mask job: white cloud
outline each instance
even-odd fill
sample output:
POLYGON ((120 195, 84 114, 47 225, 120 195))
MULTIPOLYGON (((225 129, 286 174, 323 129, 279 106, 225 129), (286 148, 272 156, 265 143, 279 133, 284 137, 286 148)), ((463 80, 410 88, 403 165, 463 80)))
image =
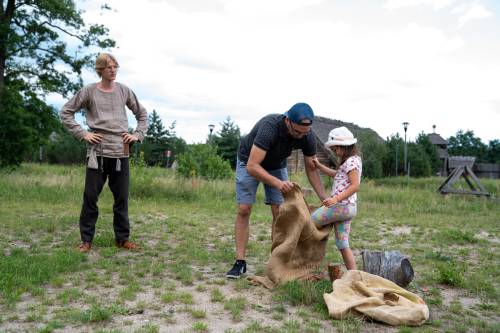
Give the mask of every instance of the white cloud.
POLYGON ((225 4, 224 8, 228 13, 246 16, 259 16, 271 14, 279 14, 283 15, 296 10, 322 3, 325 0, 271 0, 273 1, 265 0, 254 0, 250 1, 244 0, 224 0, 225 4))
MULTIPOLYGON (((100 15, 93 1, 88 1, 86 21, 106 24, 119 47, 113 51, 121 65, 118 80, 130 86, 148 109, 158 111, 166 126, 177 120, 177 133, 189 142, 202 142, 207 136, 209 123, 218 124, 230 116, 245 134, 259 118, 269 113, 282 113, 298 101, 309 102, 318 115, 338 119, 374 129, 383 137, 402 130, 401 121, 410 121, 410 138, 423 130, 430 132, 434 123, 442 135, 447 137, 468 126, 478 135, 488 140, 498 136, 498 130, 492 124, 500 123, 496 89, 500 84, 500 49, 489 47, 499 43, 499 34, 488 34, 489 41, 471 50, 469 40, 456 29, 456 16, 468 12, 435 11, 436 21, 422 17, 410 10, 395 13, 384 10, 381 0, 379 8, 366 7, 365 12, 348 8, 344 13, 335 2, 310 0, 284 1, 259 0, 255 2, 214 0, 214 10, 206 10, 206 3, 198 10, 186 11, 185 7, 198 8, 199 2, 183 0, 183 8, 168 1, 148 1, 138 5, 135 1, 109 0, 115 11, 100 15), (486 61, 477 54, 498 54, 486 61), (486 124, 480 120, 485 118, 492 120, 486 124), (458 115, 450 118, 450 112, 458 115), (472 111, 476 117, 468 117, 472 111)), ((385 6, 395 7, 423 5, 436 9, 450 6, 453 1, 386 1, 385 6)), ((88 73, 85 77, 87 83, 97 79, 88 73)))
POLYGON ((472 3, 468 4, 462 4, 452 9, 452 14, 459 15, 458 21, 460 26, 466 25, 465 24, 470 21, 488 18, 493 16, 493 13, 485 8, 483 5, 476 3, 472 3))
MULTIPOLYGON (((477 0, 468 0, 456 6, 451 9, 451 14, 458 15, 458 23, 460 27, 470 21, 488 18, 493 16, 493 13, 487 9, 484 5, 480 4, 477 0)), ((431 7, 435 10, 439 10, 450 6, 456 2, 456 0, 386 0, 383 7, 390 10, 395 10, 405 8, 423 6, 431 7)))
POLYGON ((452 4, 456 0, 386 0, 384 7, 391 10, 396 9, 419 6, 423 5, 428 6, 432 6, 435 10, 439 10, 452 4))

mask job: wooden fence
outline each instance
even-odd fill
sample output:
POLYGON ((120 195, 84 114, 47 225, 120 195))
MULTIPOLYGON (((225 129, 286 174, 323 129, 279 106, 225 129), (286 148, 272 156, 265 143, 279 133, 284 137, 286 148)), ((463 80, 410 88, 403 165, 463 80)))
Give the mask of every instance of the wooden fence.
POLYGON ((473 168, 474 173, 479 177, 482 178, 499 179, 500 177, 500 164, 486 163, 476 163, 473 168))

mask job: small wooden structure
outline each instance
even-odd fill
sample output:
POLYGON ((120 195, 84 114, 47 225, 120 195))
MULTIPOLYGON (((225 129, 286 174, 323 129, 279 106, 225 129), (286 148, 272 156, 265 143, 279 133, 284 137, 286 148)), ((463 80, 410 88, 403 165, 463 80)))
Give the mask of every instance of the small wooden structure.
MULTIPOLYGON (((449 156, 448 149, 448 142, 436 133, 427 134, 429 140, 436 148, 441 163, 441 167, 437 174, 440 176, 447 177, 458 165, 462 159, 473 159, 473 157, 461 156, 449 156)), ((473 163, 468 166, 470 166, 477 178, 500 179, 500 164, 494 163, 473 163)))
POLYGON ((387 251, 383 252, 377 251, 370 251, 364 250, 362 252, 363 266, 363 270, 368 273, 380 276, 393 282, 402 287, 406 287, 412 280, 414 276, 414 271, 410 262, 409 259, 398 251, 387 251))
POLYGON ((452 193, 459 194, 469 194, 491 196, 482 185, 477 177, 472 170, 475 161, 475 157, 463 156, 453 156, 448 159, 448 166, 451 171, 445 181, 440 186, 438 189, 442 194, 448 194, 452 193), (453 188, 453 184, 460 179, 461 175, 464 178, 470 189, 459 189, 453 188))

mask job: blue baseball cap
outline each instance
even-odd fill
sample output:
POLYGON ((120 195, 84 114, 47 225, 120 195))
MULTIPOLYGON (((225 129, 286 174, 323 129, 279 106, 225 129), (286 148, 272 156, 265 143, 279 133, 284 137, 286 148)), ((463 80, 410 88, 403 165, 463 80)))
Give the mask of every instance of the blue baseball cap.
POLYGON ((290 110, 283 114, 288 118, 288 119, 294 123, 301 125, 311 125, 314 119, 314 114, 312 108, 306 103, 298 103, 293 105, 290 110))

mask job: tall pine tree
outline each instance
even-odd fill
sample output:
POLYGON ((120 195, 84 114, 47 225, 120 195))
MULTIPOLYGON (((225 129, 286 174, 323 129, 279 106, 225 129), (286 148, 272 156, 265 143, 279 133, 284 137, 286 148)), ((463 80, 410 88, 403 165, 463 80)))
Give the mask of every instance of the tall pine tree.
POLYGON ((160 117, 156 110, 153 110, 149 117, 149 124, 148 129, 146 133, 146 137, 149 142, 156 144, 165 144, 167 140, 166 140, 169 134, 169 130, 165 129, 160 117))
POLYGON ((226 160, 230 162, 232 168, 235 168, 237 156, 237 152, 241 136, 239 127, 236 125, 234 123, 228 115, 226 120, 221 123, 221 129, 212 139, 217 148, 217 154, 226 160))
POLYGON ((157 165, 166 166, 166 164, 171 165, 175 159, 176 155, 185 151, 187 145, 183 139, 177 137, 175 131, 176 121, 172 122, 168 129, 165 128, 159 115, 154 109, 153 111, 149 116, 149 124, 143 146, 144 147, 145 159, 148 165, 157 165), (170 151, 170 156, 167 156, 167 151, 170 151))

